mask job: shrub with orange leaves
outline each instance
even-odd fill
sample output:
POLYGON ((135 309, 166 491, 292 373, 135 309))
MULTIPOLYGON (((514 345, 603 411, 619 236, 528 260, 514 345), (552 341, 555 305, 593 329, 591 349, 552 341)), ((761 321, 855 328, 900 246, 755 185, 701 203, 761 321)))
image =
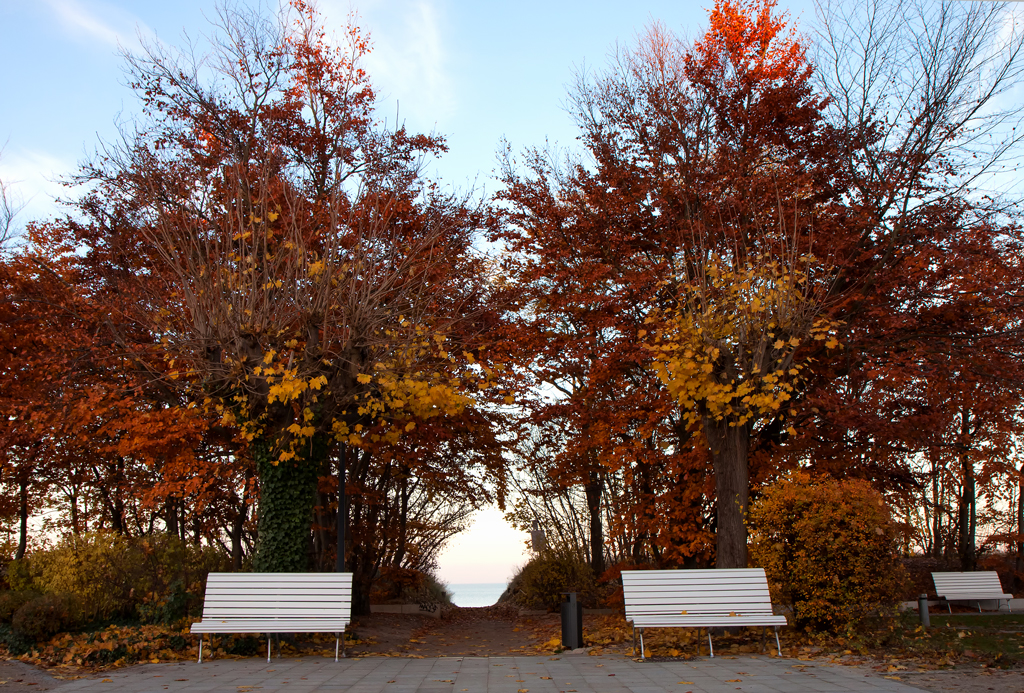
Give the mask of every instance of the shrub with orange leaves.
POLYGON ((794 624, 809 631, 851 632, 869 618, 884 614, 901 596, 907 575, 899 560, 897 527, 882 496, 863 480, 811 479, 807 474, 795 474, 771 485, 752 508, 750 520, 753 541, 751 554, 754 564, 766 569, 774 602, 791 605, 794 624))

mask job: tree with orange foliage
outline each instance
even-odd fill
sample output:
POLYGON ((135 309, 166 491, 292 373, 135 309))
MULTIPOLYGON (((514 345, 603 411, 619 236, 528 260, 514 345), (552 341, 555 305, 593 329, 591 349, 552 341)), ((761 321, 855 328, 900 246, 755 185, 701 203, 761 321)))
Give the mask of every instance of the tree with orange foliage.
POLYGON ((57 517, 45 527, 78 534, 91 526, 106 526, 121 534, 146 534, 163 502, 158 482, 163 465, 188 464, 207 429, 207 421, 180 406, 176 396, 138 368, 133 354, 116 347, 110 331, 117 331, 138 353, 154 347, 150 334, 135 332, 119 318, 129 295, 120 295, 88 281, 88 269, 55 225, 30 224, 22 246, 0 260, 0 277, 4 298, 0 305, 0 368, 5 464, 3 482, 13 488, 20 523, 18 558, 24 554, 27 541, 27 522, 30 508, 58 510, 57 517))
POLYGON ((122 145, 112 148, 80 175, 95 188, 82 205, 91 222, 82 228, 81 241, 94 250, 116 242, 132 246, 152 273, 139 285, 145 296, 136 320, 156 335, 167 358, 165 384, 185 393, 193 406, 218 413, 222 424, 238 428, 255 460, 260 489, 257 571, 295 571, 307 567, 317 480, 334 444, 366 449, 398 438, 433 417, 457 414, 474 402, 469 394, 488 373, 469 344, 454 344, 455 334, 472 335, 484 298, 483 263, 471 246, 483 216, 462 199, 441 193, 419 176, 419 158, 445 149, 441 138, 385 131, 373 122, 373 91, 358 62, 370 46, 356 27, 348 27, 339 46, 331 43, 311 5, 293 0, 290 26, 274 26, 254 14, 224 10, 211 67, 224 80, 207 87, 198 64, 155 45, 139 56, 127 55, 132 84, 142 97, 149 121, 122 145))

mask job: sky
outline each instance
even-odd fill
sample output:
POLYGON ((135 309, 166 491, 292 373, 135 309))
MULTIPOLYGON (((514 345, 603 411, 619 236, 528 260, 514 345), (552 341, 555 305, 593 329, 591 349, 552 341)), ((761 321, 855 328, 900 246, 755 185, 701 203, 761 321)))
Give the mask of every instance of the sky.
MULTIPOLYGON (((501 141, 506 140, 514 152, 535 146, 573 147, 577 133, 564 107, 568 87, 582 67, 602 69, 617 43, 627 47, 654 21, 686 37, 698 36, 713 0, 635 0, 628 2, 557 0, 319 0, 328 27, 343 27, 352 11, 374 44, 365 66, 379 96, 379 115, 393 125, 396 115, 411 130, 445 135, 451 151, 430 166, 431 175, 462 190, 472 187, 485 195, 497 188, 493 176, 501 141)), ((96 151, 98 142, 116 139, 118 122, 129 122, 140 107, 125 83, 120 50, 138 51, 140 38, 180 46, 185 33, 195 37, 209 31, 208 17, 216 16, 214 0, 0 0, 0 137, 0 177, 26 205, 19 220, 46 218, 61 211, 55 200, 75 194, 59 182, 96 151)), ((496 509, 481 512, 471 530, 453 540, 440 559, 440 577, 449 583, 504 582, 517 566, 524 564, 526 535, 509 527, 496 509)), ((780 1, 800 27, 809 24, 814 14, 809 0, 780 1)))

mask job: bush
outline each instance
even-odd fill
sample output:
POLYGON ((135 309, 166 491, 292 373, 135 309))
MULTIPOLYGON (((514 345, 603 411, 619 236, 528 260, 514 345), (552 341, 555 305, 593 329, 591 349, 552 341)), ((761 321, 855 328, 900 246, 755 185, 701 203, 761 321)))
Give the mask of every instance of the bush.
POLYGON ((557 552, 549 550, 541 553, 529 561, 512 579, 506 592, 511 601, 522 608, 556 610, 563 599, 562 592, 577 592, 579 601, 587 606, 594 606, 597 600, 595 577, 588 563, 580 558, 568 552, 557 552))
POLYGON ((16 591, 10 590, 0 593, 0 623, 6 624, 10 624, 14 614, 19 608, 27 602, 40 596, 39 593, 26 590, 16 591))
POLYGON ((262 653, 264 648, 261 646, 258 638, 254 636, 234 636, 224 648, 227 654, 248 657, 262 653))
POLYGON ((7 651, 10 656, 18 656, 29 653, 34 648, 34 642, 17 633, 8 625, 0 625, 0 643, 6 647, 7 651))
POLYGON ((14 613, 12 620, 12 629, 18 635, 36 642, 46 640, 58 633, 69 629, 78 624, 79 609, 72 596, 63 594, 44 594, 25 603, 14 613))
POLYGON ((189 610, 199 604, 208 572, 227 568, 227 557, 215 549, 192 545, 170 535, 162 534, 130 538, 111 532, 102 531, 67 537, 51 549, 34 552, 21 561, 12 562, 8 569, 8 579, 13 588, 44 593, 73 595, 82 606, 85 621, 101 621, 138 615, 148 622, 170 623, 188 614, 189 610))
POLYGON ((811 479, 807 475, 799 474, 774 483, 753 506, 750 514, 753 563, 766 570, 774 599, 792 606, 794 624, 809 631, 818 630, 850 634, 858 624, 896 602, 902 594, 907 577, 899 559, 896 527, 881 495, 865 482, 858 480, 811 479))
POLYGON ((371 604, 403 604, 414 603, 432 607, 451 605, 451 594, 447 587, 429 572, 385 566, 381 569, 380 574, 374 581, 371 591, 371 604))
POLYGON ((159 624, 169 626, 186 617, 199 600, 198 596, 187 591, 182 580, 176 580, 163 595, 159 595, 153 592, 151 600, 137 604, 136 608, 141 624, 159 624))

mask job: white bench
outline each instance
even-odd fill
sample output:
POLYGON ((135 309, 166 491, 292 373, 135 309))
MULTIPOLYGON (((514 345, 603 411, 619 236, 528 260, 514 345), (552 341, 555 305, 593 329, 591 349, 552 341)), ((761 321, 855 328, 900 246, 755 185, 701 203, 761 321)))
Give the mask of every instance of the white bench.
POLYGON ((980 601, 1006 601, 1008 610, 1012 611, 1010 606, 1011 594, 1003 593, 997 572, 992 571, 978 571, 974 572, 931 572, 937 595, 947 601, 947 607, 951 613, 950 601, 976 601, 981 612, 980 601))
POLYGON ((209 573, 201 621, 192 625, 191 632, 200 634, 199 659, 202 663, 203 633, 267 633, 267 661, 271 656, 271 633, 300 633, 334 632, 336 636, 336 662, 341 637, 350 621, 352 573, 209 573))
POLYGON ((778 651, 781 657, 778 628, 787 624, 786 616, 774 615, 764 569, 733 569, 685 570, 646 570, 622 572, 626 620, 632 622, 634 630, 634 652, 636 652, 636 631, 640 631, 640 655, 644 660, 643 632, 645 628, 662 627, 698 628, 698 655, 700 650, 700 629, 707 629, 710 655, 714 658, 710 627, 750 626, 774 627, 778 651))

